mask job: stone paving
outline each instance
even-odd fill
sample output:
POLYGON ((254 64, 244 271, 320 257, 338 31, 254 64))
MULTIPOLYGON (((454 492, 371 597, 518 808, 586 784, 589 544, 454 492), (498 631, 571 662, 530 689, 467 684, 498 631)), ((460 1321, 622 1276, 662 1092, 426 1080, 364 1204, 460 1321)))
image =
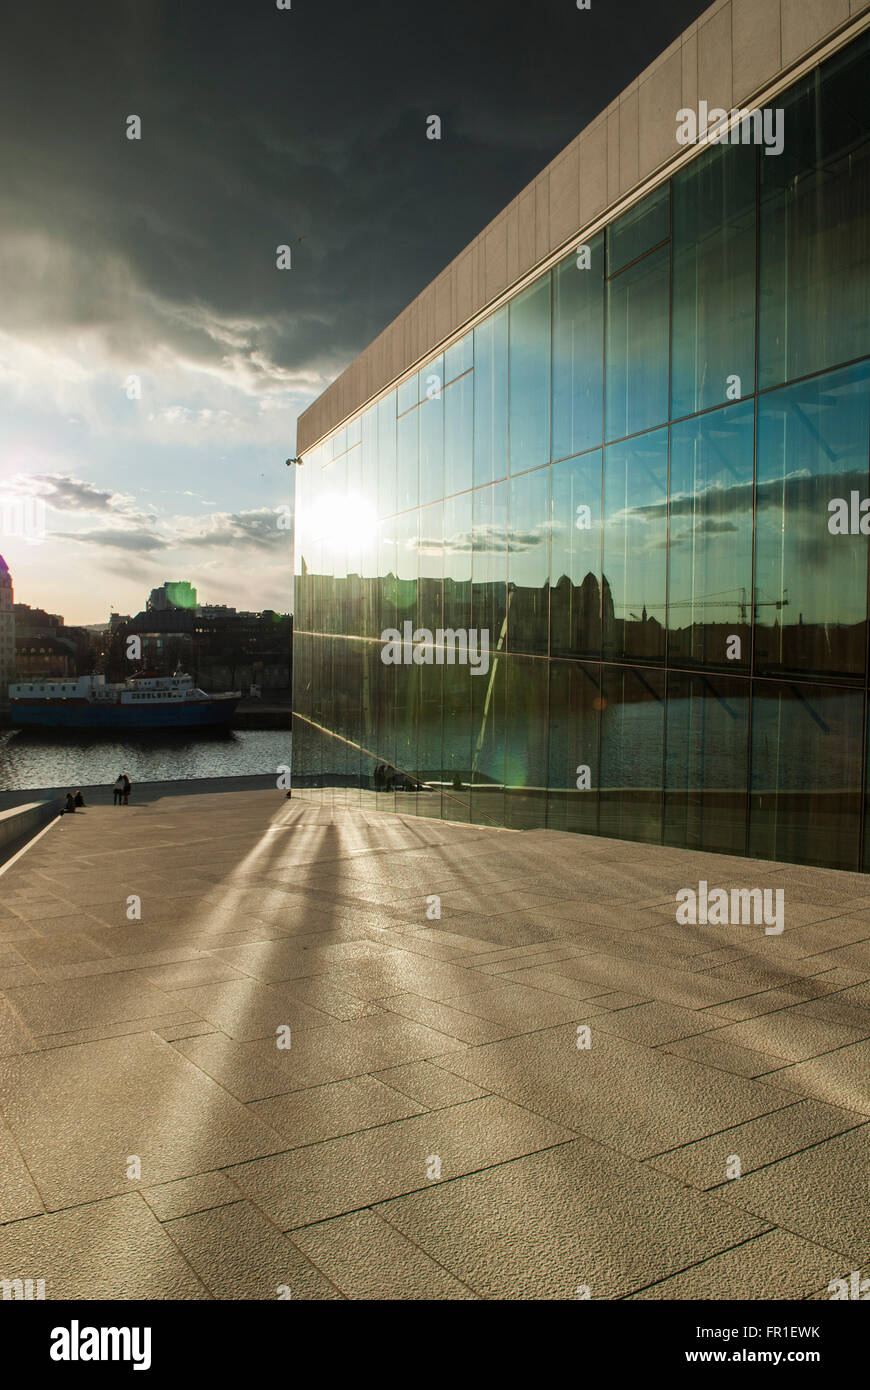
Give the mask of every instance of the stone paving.
POLYGON ((275 792, 246 790, 97 805, 59 821, 0 877, 0 1279, 45 1279, 47 1299, 533 1299, 692 1299, 828 1299, 830 1281, 870 1267, 870 877, 542 831, 514 832, 288 801, 275 792), (785 932, 767 936, 762 926, 678 926, 674 894, 704 879, 712 886, 784 888, 785 932))

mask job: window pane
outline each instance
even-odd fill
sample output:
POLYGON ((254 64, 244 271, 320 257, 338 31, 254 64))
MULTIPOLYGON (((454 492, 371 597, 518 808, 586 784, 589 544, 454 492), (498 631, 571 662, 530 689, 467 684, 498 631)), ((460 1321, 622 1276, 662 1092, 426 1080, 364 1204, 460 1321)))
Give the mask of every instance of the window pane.
POLYGON ((553 656, 599 656, 601 648, 601 532, 602 450, 597 450, 575 459, 564 460, 552 467, 552 529, 551 548, 550 649, 553 656))
POLYGON ((599 767, 599 726, 602 707, 601 666, 563 661, 550 661, 550 678, 548 782, 548 826, 553 829, 596 834, 598 827, 599 767))
POLYGON ((553 294, 553 458, 564 458, 601 443, 603 424, 603 234, 599 233, 589 243, 590 262, 588 268, 580 267, 575 253, 555 268, 553 294))
POLYGON ((418 374, 416 373, 398 386, 397 391, 397 413, 401 415, 418 404, 419 398, 419 391, 418 374))
POLYGON ((668 416, 669 276, 669 249, 664 246, 608 282, 606 382, 606 439, 615 439, 666 421, 668 416))
POLYGON ((467 492, 446 500, 444 509, 444 627, 457 629, 471 627, 472 494, 467 492))
POLYGON ((470 819, 473 823, 504 825, 506 666, 505 658, 493 660, 488 675, 470 675, 472 752, 471 803, 470 819))
POLYGON ((602 630, 604 655, 611 658, 636 657, 660 661, 664 655, 667 519, 667 429, 606 448, 604 467, 604 544, 602 594, 602 630))
MULTIPOLYGON (((446 818, 466 823, 470 817, 471 748, 472 742, 471 679, 470 668, 466 665, 445 665, 441 668, 443 706, 442 729, 442 755, 443 813, 446 818)), ((477 684, 483 678, 475 676, 474 680, 477 684)))
POLYGON ((750 856, 820 864, 845 869, 857 868, 860 800, 861 736, 863 697, 860 692, 808 684, 794 685, 758 681, 753 692, 750 821, 750 856))
POLYGON ((508 566, 509 589, 508 645, 511 651, 546 655, 548 650, 550 469, 544 468, 511 479, 509 489, 508 566))
POLYGON ((769 386, 866 354, 870 303, 870 243, 866 231, 870 209, 870 113, 867 68, 870 39, 865 37, 806 78, 785 105, 783 151, 777 156, 761 156, 760 265, 760 386, 769 386))
POLYGON ((396 517, 392 525, 396 541, 396 625, 401 632, 405 621, 415 621, 417 612, 418 548, 420 512, 415 510, 396 517))
POLYGON ((507 694, 505 764, 505 824, 512 827, 531 829, 544 827, 546 823, 548 738, 547 731, 548 697, 548 662, 521 657, 508 657, 500 660, 506 666, 507 694))
POLYGON ((755 631, 757 668, 863 676, 865 660, 867 561, 867 535, 847 533, 858 526, 858 506, 867 493, 870 426, 868 419, 868 387, 870 368, 864 363, 761 396, 758 403, 755 631), (833 499, 841 499, 834 513, 828 509, 833 499), (835 533, 841 517, 846 534, 835 533))
MULTIPOLYGON (((442 625, 442 586, 444 547, 444 503, 438 502, 423 509, 420 514, 420 531, 418 549, 418 573, 419 577, 418 596, 417 625, 433 630, 442 625)), ((432 766, 439 766, 438 759, 432 766)))
POLYGON ((420 446, 420 503, 424 504, 442 498, 444 490, 444 393, 440 386, 430 395, 425 396, 419 408, 420 446))
POLYGON ((550 275, 545 275, 510 303, 510 470, 516 473, 550 461, 550 275))
POLYGON ((752 577, 753 400, 749 400, 671 426, 669 580, 669 660, 679 664, 698 663, 739 668, 749 666, 751 651, 749 605, 752 577))
POLYGON ((664 716, 664 675, 662 671, 612 667, 603 669, 600 771, 601 781, 600 806, 600 835, 656 842, 661 836, 662 764, 664 716))
POLYGON ((468 373, 444 390, 443 397, 445 441, 444 478, 445 496, 470 487, 472 469, 474 394, 474 384, 476 373, 468 373))
POLYGON ((419 428, 420 410, 416 409, 399 416, 397 427, 397 510, 401 511, 419 505, 419 428))
POLYGON ((664 842, 682 847, 742 855, 745 851, 746 819, 746 782, 748 763, 749 681, 712 674, 701 676, 673 674, 668 679, 664 842))
POLYGON ((445 383, 450 382, 473 367, 473 353, 474 341, 472 333, 467 333, 464 337, 447 349, 444 355, 444 377, 445 383))
POLYGON ((754 390, 755 286, 755 218, 756 147, 748 145, 722 145, 698 157, 674 178, 672 393, 671 417, 686 415, 749 394, 754 390))
POLYGON ((670 233, 669 185, 665 184, 633 207, 614 222, 608 229, 608 275, 612 275, 668 237, 670 233))
POLYGON ((381 517, 394 514, 397 509, 396 503, 397 489, 396 464, 396 396, 393 391, 377 405, 377 456, 378 478, 378 513, 381 517))
POLYGON ((507 473, 508 438, 508 308, 503 308, 474 329, 474 486, 503 478, 507 473))
MULTIPOLYGON (((475 629, 488 631, 491 652, 500 643, 506 614, 507 548, 507 484, 503 482, 473 492, 472 595, 472 611, 471 624, 475 629)), ((481 684, 479 676, 473 684, 481 684)))

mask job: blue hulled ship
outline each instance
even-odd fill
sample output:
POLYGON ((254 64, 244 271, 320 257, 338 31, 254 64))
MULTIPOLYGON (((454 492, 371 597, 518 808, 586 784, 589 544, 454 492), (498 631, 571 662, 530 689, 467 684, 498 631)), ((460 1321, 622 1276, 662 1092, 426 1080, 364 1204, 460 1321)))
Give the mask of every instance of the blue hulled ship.
POLYGON ((182 673, 166 677, 144 670, 122 683, 107 684, 104 674, 94 674, 78 678, 38 681, 9 685, 12 722, 15 726, 104 730, 123 730, 170 729, 225 726, 230 723, 242 692, 209 694, 194 686, 192 678, 182 673))

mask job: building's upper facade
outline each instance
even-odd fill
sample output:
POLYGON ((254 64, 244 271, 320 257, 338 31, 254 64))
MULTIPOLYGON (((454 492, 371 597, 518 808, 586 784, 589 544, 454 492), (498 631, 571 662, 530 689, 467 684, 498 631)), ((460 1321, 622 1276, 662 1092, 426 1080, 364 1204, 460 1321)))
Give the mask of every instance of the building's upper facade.
POLYGON ((752 104, 775 86, 783 86, 829 46, 837 46, 845 33, 866 21, 870 0, 716 0, 542 171, 349 366, 298 419, 297 453, 303 454, 424 358, 509 293, 542 263, 568 249, 591 227, 611 218, 619 208, 690 153, 676 141, 676 113, 683 108, 697 110, 700 102, 729 111, 752 104))
MULTIPOLYGON (((452 297, 453 319, 404 335, 403 362, 384 357, 380 338, 302 418, 297 483, 293 781, 350 804, 377 803, 455 819, 568 829, 854 868, 870 862, 866 822, 870 387, 870 41, 867 6, 733 3, 712 8, 617 103, 619 133, 634 151, 597 213, 554 242, 551 217, 541 243, 504 238, 531 258, 528 273, 508 254, 504 281, 485 282, 481 312, 452 297), (691 114, 740 104, 741 115, 705 145, 679 145, 691 114), (486 665, 451 661, 438 630, 487 636, 486 665), (651 127, 639 116, 678 57, 680 77, 651 127), (402 634, 402 652, 386 665, 385 633, 402 634), (714 25, 724 33, 718 64, 709 60, 714 25), (777 38, 766 53, 764 34, 775 12, 777 38), (669 151, 649 136, 669 126, 669 151)), ((610 149, 585 144, 596 122, 577 141, 581 187, 610 177, 610 149)))

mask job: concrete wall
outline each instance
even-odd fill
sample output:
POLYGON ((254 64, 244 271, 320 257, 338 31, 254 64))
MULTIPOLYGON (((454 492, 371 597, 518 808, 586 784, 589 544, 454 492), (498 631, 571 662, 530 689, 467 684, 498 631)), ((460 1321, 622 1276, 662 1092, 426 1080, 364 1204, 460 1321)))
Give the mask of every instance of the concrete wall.
POLYGON ((703 101, 728 109, 746 102, 849 23, 870 9, 870 0, 718 0, 676 40, 462 251, 298 419, 297 453, 304 452, 480 312, 542 260, 567 243, 612 205, 685 152, 675 143, 676 111, 703 101))
POLYGON ((17 848, 18 844, 26 838, 35 834, 59 813, 62 802, 58 796, 38 801, 31 800, 8 810, 0 811, 0 858, 11 848, 17 848))

